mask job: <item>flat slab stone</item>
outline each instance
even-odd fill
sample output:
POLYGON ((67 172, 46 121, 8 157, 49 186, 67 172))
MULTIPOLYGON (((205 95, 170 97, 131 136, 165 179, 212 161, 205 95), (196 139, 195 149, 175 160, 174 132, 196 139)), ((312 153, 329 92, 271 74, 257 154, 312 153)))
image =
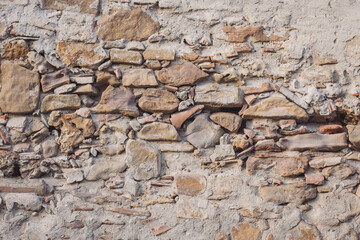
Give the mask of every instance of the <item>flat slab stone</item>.
POLYGON ((173 94, 166 90, 157 89, 153 88, 149 88, 144 92, 139 100, 139 107, 143 110, 147 112, 151 112, 154 113, 158 112, 169 113, 175 112, 178 108, 179 102, 178 98, 173 94))
POLYGON ((122 80, 123 85, 127 87, 154 87, 158 86, 158 84, 154 74, 152 70, 148 69, 133 69, 131 70, 125 71, 122 80))
POLYGON ((46 95, 42 101, 41 108, 41 112, 47 113, 48 112, 56 110, 75 110, 80 108, 81 106, 81 101, 78 95, 74 94, 70 94, 62 95, 50 94, 52 95, 46 95))
POLYGON ((124 49, 111 49, 110 52, 110 58, 111 62, 116 63, 132 64, 137 65, 141 65, 143 62, 143 58, 140 52, 123 50, 124 49))
POLYGON ((166 60, 170 61, 175 59, 175 50, 161 49, 155 49, 147 48, 143 53, 144 59, 147 60, 166 60))
POLYGON ((327 151, 337 151, 347 147, 347 139, 345 133, 333 134, 328 134, 310 133, 308 134, 303 134, 281 138, 278 143, 285 148, 289 150, 303 151, 304 150, 327 151))
POLYGON ((1 81, 0 104, 0 108, 3 113, 26 114, 33 112, 37 107, 39 98, 40 90, 40 86, 39 77, 38 73, 31 71, 16 64, 8 62, 1 63, 1 81))
POLYGON ((147 124, 138 132, 137 136, 142 139, 147 140, 171 140, 175 141, 179 140, 179 136, 177 132, 177 131, 173 125, 159 122, 152 122, 154 123, 147 124))

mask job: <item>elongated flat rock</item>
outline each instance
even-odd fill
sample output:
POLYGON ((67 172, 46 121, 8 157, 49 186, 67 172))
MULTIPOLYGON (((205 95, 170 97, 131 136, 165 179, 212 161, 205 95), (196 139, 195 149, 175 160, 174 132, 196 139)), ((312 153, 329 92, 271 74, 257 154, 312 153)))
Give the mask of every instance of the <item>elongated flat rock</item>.
POLYGON ((159 122, 154 122, 144 126, 138 133, 138 137, 145 140, 175 140, 173 141, 179 140, 179 136, 174 126, 173 125, 159 122))
POLYGON ((159 89, 151 88, 149 88, 143 93, 141 98, 139 100, 139 107, 143 110, 149 112, 155 113, 156 112, 171 113, 176 111, 178 107, 179 103, 179 101, 176 96, 168 91, 159 89))
POLYGON ((42 100, 41 108, 41 112, 45 112, 44 113, 56 110, 75 110, 80 108, 81 104, 79 96, 75 94, 59 95, 51 94, 51 95, 44 96, 46 97, 42 100))
POLYGON ((122 81, 123 85, 127 87, 154 87, 158 86, 155 76, 152 70, 148 69, 134 69, 126 71, 125 72, 122 81))

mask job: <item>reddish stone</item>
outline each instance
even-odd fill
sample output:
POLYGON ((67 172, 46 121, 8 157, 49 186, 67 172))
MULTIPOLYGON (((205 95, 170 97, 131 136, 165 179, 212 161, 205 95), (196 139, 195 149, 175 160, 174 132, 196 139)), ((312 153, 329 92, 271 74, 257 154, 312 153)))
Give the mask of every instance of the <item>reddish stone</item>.
POLYGON ((335 124, 330 124, 332 125, 323 125, 319 127, 318 132, 322 134, 331 134, 340 133, 344 132, 344 130, 343 126, 335 124))
POLYGON ((306 180, 306 184, 321 185, 324 183, 324 176, 320 173, 306 173, 305 176, 306 180))
POLYGON ((203 109, 204 107, 204 105, 197 105, 190 109, 182 112, 177 112, 179 113, 172 114, 170 119, 172 124, 173 125, 177 128, 181 128, 182 124, 190 117, 195 113, 203 109))

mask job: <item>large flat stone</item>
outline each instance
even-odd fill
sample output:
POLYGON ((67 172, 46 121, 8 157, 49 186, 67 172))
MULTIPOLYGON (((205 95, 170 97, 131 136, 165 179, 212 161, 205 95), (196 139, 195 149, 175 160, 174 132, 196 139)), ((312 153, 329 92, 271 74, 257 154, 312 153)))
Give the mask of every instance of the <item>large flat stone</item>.
POLYGON ((260 118, 283 119, 295 119, 300 122, 306 122, 309 118, 305 110, 293 103, 284 98, 278 97, 272 97, 259 102, 245 110, 243 115, 244 119, 260 118))
POLYGON ((46 95, 42 101, 41 108, 41 112, 47 113, 48 112, 56 110, 75 110, 80 108, 81 106, 81 101, 78 95, 74 94, 60 95, 52 94, 50 95, 46 95))
POLYGON ((289 150, 303 151, 304 150, 327 151, 337 151, 347 147, 347 139, 345 133, 333 134, 328 134, 310 133, 308 134, 303 134, 281 138, 278 143, 282 146, 289 150))
POLYGON ((154 122, 144 126, 138 133, 138 137, 145 140, 171 140, 175 141, 179 140, 179 136, 174 126, 169 124, 158 122, 154 122))
POLYGON ((160 24, 152 19, 153 18, 145 13, 139 8, 135 8, 131 10, 120 9, 114 12, 110 15, 102 17, 98 34, 101 39, 109 41, 113 41, 119 39, 127 39, 133 41, 140 41, 145 40, 160 29, 160 24))
POLYGON ((122 79, 122 81, 123 85, 127 87, 154 87, 158 86, 155 76, 152 70, 148 69, 134 69, 126 71, 125 72, 122 79))
POLYGON ((167 84, 172 86, 193 85, 199 80, 208 76, 208 74, 204 72, 191 63, 175 63, 170 66, 170 67, 162 69, 157 73, 157 77, 160 82, 164 84, 167 84))
POLYGON ((33 112, 36 108, 38 103, 40 91, 40 86, 39 77, 38 73, 31 71, 20 66, 9 62, 5 62, 1 64, 1 81, 0 104, 1 112, 8 113, 21 114, 25 114, 33 112))
POLYGON ((139 107, 143 110, 147 112, 148 112, 157 113, 155 112, 170 113, 174 112, 178 109, 179 102, 178 98, 173 94, 166 90, 157 89, 153 88, 149 88, 151 89, 148 89, 144 92, 139 100, 139 107))
POLYGON ((194 99, 197 104, 202 104, 206 106, 213 107, 224 107, 228 108, 235 107, 241 107, 243 104, 243 94, 242 90, 238 87, 219 84, 213 83, 203 83, 196 86, 195 91, 195 99, 194 99))

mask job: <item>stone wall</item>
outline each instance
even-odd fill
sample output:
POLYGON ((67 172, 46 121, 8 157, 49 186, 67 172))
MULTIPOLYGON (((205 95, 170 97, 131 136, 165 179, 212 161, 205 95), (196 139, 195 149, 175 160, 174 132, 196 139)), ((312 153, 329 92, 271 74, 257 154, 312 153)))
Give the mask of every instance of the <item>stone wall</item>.
POLYGON ((360 2, 351 0, 249 1, 237 0, 0 0, 0 42, 1 76, 0 107, 0 239, 153 239, 280 240, 357 239, 360 232, 360 191, 359 185, 360 155, 359 99, 360 87, 360 29, 359 20, 360 2))

